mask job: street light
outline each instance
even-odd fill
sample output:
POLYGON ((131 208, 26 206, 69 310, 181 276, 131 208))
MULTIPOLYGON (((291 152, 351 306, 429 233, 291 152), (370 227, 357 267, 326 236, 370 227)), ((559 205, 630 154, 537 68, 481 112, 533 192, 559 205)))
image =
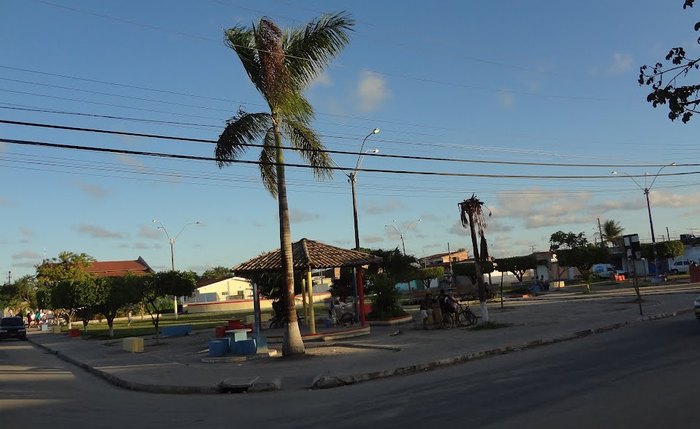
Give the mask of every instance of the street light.
MULTIPOLYGON (((355 186, 358 170, 365 153, 377 154, 380 150, 374 148, 364 153, 364 145, 369 137, 380 132, 380 128, 374 128, 363 140, 361 146, 355 168, 347 175, 351 184, 353 211, 353 215, 355 242, 355 250, 359 251, 360 247, 358 221, 357 208, 357 204, 355 186)), ((353 274, 354 282, 353 289, 356 309, 355 313, 359 318, 360 325, 365 326, 364 301, 364 293, 363 286, 360 284, 362 276, 358 276, 358 272, 357 268, 353 268, 353 274)))
MULTIPOLYGON (((400 229, 396 226, 396 219, 395 221, 394 219, 392 224, 385 224, 385 228, 391 228, 396 231, 399 235, 402 244, 403 254, 406 255, 405 242, 404 237, 405 239, 405 233, 400 229)), ((406 226, 406 230, 410 229, 415 226, 416 222, 412 222, 406 226)), ((421 222, 422 220, 420 217, 417 221, 417 222, 421 222)))
POLYGON ((373 135, 378 134, 381 130, 378 128, 374 128, 363 140, 361 146, 355 168, 353 170, 348 176, 351 185, 353 208, 354 234, 355 234, 355 250, 360 250, 359 231, 358 224, 357 207, 355 186, 357 173, 362 160, 364 157, 365 153, 370 153, 375 154, 380 151, 377 149, 372 149, 364 153, 364 146, 368 138, 373 135))
POLYGON ((659 175, 664 168, 671 166, 677 166, 676 162, 672 162, 672 163, 662 166, 653 177, 651 184, 647 187, 648 173, 645 172, 645 185, 643 188, 640 184, 634 177, 625 172, 620 172, 614 171, 610 173, 614 175, 622 174, 630 178, 643 192, 645 196, 648 212, 652 240, 656 274, 658 278, 659 272, 658 256, 656 246, 656 240, 651 212, 649 196, 650 191, 659 175))
MULTIPOLYGON (((174 244, 177 239, 187 226, 195 224, 196 225, 202 224, 198 221, 190 222, 185 224, 181 229, 175 236, 171 238, 166 228, 162 222, 156 219, 153 219, 152 222, 159 225, 157 229, 162 229, 168 239, 170 246, 171 263, 171 267, 172 271, 175 271, 174 254, 174 244)), ((177 300, 177 296, 174 296, 174 313, 176 321, 178 317, 177 306, 178 308, 177 300)))

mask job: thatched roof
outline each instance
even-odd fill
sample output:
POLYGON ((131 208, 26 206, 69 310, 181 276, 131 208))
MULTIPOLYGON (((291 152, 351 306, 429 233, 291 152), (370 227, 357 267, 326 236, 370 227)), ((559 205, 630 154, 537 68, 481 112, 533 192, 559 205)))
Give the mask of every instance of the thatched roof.
MULTIPOLYGON (((319 269, 352 266, 358 266, 382 262, 381 258, 358 251, 340 248, 304 238, 297 242, 292 244, 293 254, 293 269, 319 269)), ((270 272, 281 271, 282 267, 280 250, 278 249, 272 252, 266 253, 236 266, 232 269, 236 275, 259 272, 270 272)))

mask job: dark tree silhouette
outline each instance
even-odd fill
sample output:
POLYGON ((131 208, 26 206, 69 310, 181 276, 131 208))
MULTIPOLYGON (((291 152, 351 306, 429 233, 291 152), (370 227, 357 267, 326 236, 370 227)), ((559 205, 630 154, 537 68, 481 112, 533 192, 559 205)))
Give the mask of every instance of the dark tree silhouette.
MULTIPOLYGON (((683 46, 670 49, 664 60, 670 67, 661 62, 657 62, 654 66, 644 65, 640 67, 638 82, 641 86, 649 86, 653 89, 646 99, 655 107, 662 105, 667 105, 669 109, 668 116, 672 121, 680 117, 683 123, 687 123, 695 113, 699 113, 698 106, 700 102, 700 85, 696 84, 682 85, 681 80, 687 77, 690 72, 700 68, 700 58, 689 58, 683 46)), ((684 0, 683 9, 692 8, 695 0, 684 0)), ((696 22, 694 29, 697 33, 700 29, 700 22, 696 22)), ((700 43, 700 37, 697 42, 700 43)))

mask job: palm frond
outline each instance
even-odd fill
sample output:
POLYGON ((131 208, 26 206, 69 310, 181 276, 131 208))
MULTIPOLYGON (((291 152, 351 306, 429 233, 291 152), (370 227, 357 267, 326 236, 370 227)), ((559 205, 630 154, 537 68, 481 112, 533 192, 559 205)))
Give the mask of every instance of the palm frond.
POLYGON ((295 121, 300 121, 306 123, 310 123, 316 117, 312 106, 300 92, 295 91, 286 93, 284 98, 279 100, 279 103, 276 107, 276 111, 285 118, 289 118, 295 121))
POLYGON ((260 153, 259 158, 260 163, 259 167, 264 186, 275 198, 278 194, 277 189, 276 151, 276 145, 274 133, 274 128, 270 127, 267 131, 263 140, 264 146, 260 153))
POLYGON ((325 148, 314 131, 305 122, 288 119, 282 123, 285 134, 290 141, 292 146, 298 153, 312 168, 316 179, 323 180, 332 177, 332 161, 325 148))
POLYGON ((217 160, 217 164, 222 167, 236 159, 248 149, 248 144, 261 138, 271 124, 271 115, 267 113, 248 113, 240 109, 236 115, 228 120, 225 129, 219 137, 215 150, 215 156, 217 160))
POLYGON ((251 30, 241 26, 236 26, 225 31, 224 41, 227 46, 234 50, 241 62, 250 79, 261 94, 264 94, 264 88, 262 78, 261 68, 258 56, 258 51, 255 41, 255 26, 251 30))
POLYGON ((297 89, 303 89, 312 81, 349 42, 348 32, 353 30, 354 22, 345 12, 328 15, 324 15, 311 22, 303 29, 292 30, 284 35, 283 44, 286 55, 287 66, 290 73, 292 82, 297 85, 297 89))

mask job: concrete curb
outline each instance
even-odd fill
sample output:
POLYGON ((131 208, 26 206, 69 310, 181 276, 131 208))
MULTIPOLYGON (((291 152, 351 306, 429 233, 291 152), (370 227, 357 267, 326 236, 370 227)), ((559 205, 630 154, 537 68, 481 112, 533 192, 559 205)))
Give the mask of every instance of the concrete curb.
POLYGON ((310 389, 328 389, 380 379, 423 372, 497 355, 507 354, 533 348, 577 339, 622 328, 636 322, 650 321, 668 318, 694 311, 690 309, 673 312, 661 313, 642 317, 636 321, 621 322, 596 328, 579 331, 569 334, 546 339, 533 340, 519 345, 496 348, 437 360, 425 363, 400 367, 390 370, 353 374, 342 376, 319 375, 313 380, 310 389))
POLYGON ((64 361, 80 368, 106 381, 115 386, 130 390, 151 393, 184 394, 190 394, 197 393, 202 394, 225 393, 217 386, 186 386, 158 385, 130 382, 74 359, 62 353, 42 344, 35 342, 28 338, 28 341, 64 361))
MULTIPOLYGON (((571 333, 551 338, 533 340, 519 345, 507 346, 470 353, 419 364, 405 366, 387 370, 353 374, 341 376, 321 375, 315 377, 309 389, 328 389, 380 379, 423 372, 485 358, 568 341, 614 330, 639 322, 659 320, 693 312, 693 308, 674 312, 669 312, 640 317, 636 320, 617 323, 571 333)), ((265 381, 255 377, 249 382, 230 379, 225 379, 215 386, 189 386, 159 385, 130 382, 81 362, 49 347, 34 341, 28 336, 28 341, 64 361, 74 365, 118 387, 130 390, 151 393, 182 394, 207 394, 267 392, 281 390, 281 382, 279 378, 265 381)), ((400 351, 401 347, 362 344, 358 343, 325 343, 322 347, 337 346, 400 351)))

